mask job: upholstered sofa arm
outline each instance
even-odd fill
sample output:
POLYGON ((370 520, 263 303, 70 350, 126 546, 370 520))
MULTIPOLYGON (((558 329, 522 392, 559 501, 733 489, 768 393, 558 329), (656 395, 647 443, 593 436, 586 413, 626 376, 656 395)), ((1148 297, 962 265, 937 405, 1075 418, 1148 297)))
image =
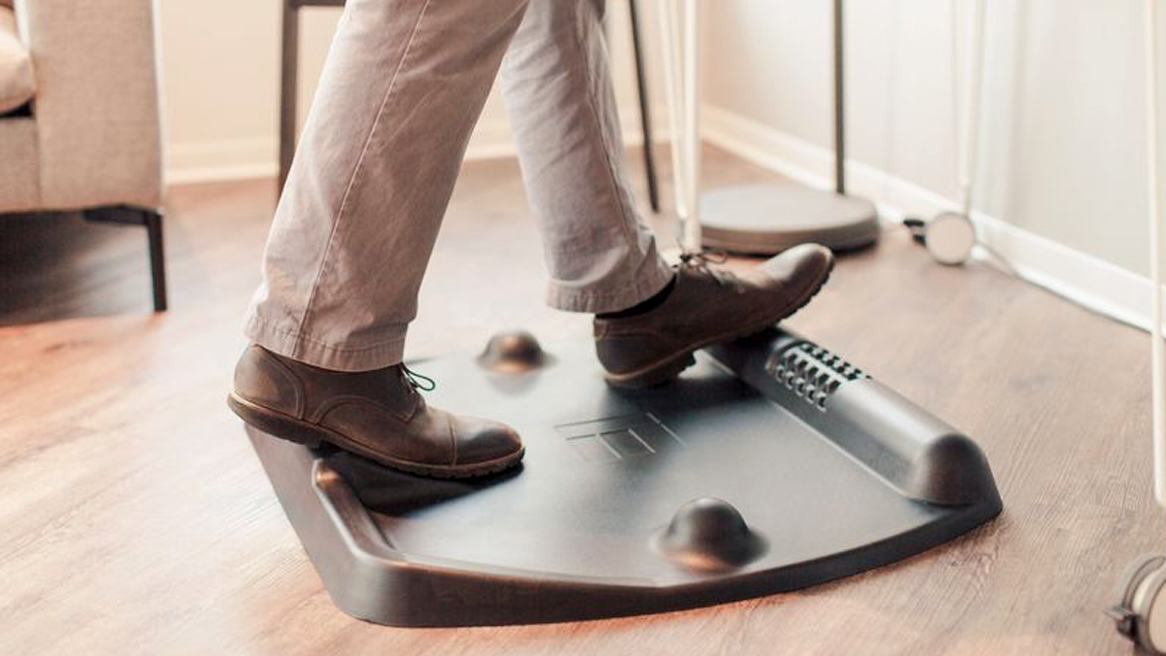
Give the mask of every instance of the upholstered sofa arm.
POLYGON ((112 203, 158 208, 162 201, 162 145, 154 0, 16 0, 16 13, 26 27, 37 87, 32 109, 36 121, 40 156, 41 199, 45 209, 75 209, 112 203))

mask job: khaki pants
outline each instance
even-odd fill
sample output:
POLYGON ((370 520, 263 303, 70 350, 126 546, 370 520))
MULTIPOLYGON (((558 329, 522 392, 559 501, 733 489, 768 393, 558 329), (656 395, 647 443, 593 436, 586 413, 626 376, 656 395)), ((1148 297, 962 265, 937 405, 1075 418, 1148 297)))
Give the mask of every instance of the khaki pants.
POLYGON ((658 254, 654 237, 635 208, 627 175, 601 23, 605 0, 348 0, 273 225, 264 256, 262 284, 253 301, 245 331, 251 340, 277 353, 323 368, 353 371, 381 368, 401 361, 408 323, 415 317, 418 291, 473 127, 500 67, 526 187, 542 233, 550 275, 548 303, 562 310, 599 313, 628 308, 662 290, 673 274, 658 254))

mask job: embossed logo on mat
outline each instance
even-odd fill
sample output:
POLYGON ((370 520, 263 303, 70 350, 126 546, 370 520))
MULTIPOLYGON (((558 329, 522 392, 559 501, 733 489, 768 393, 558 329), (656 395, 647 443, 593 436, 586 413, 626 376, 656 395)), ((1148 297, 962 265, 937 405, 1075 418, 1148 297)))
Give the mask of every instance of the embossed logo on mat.
POLYGON ((608 462, 651 455, 668 449, 683 448, 686 444, 677 434, 652 413, 647 412, 582 421, 556 425, 555 429, 579 455, 592 462, 608 462))

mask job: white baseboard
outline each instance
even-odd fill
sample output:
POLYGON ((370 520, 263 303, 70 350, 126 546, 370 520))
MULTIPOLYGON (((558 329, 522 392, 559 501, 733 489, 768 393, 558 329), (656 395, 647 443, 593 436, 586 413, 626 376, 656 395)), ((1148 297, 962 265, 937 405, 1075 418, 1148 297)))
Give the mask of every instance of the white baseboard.
MULTIPOLYGON (((1089 309, 1122 322, 1147 330, 1151 324, 1150 303, 1152 284, 1148 278, 983 213, 973 211, 972 218, 980 240, 987 248, 1004 259, 1021 278, 1089 309)), ((833 151, 719 107, 707 105, 701 108, 703 139, 751 162, 799 182, 821 188, 833 186, 833 151)), ((930 217, 960 207, 957 201, 861 162, 848 159, 846 166, 848 190, 878 200, 879 211, 885 218, 900 220, 906 216, 930 217)))
POLYGON ((274 136, 269 138, 242 138, 192 142, 180 142, 168 144, 165 155, 166 184, 173 185, 240 179, 272 177, 278 174, 277 153, 277 141, 274 136))
POLYGON ((1031 232, 1015 227, 1000 219, 973 211, 972 218, 980 240, 1012 266, 1020 277, 1093 311, 1119 321, 1148 331, 1151 326, 1151 297, 1153 286, 1149 278, 1031 232))
MULTIPOLYGON (((271 177, 278 175, 278 139, 272 138, 247 138, 190 143, 171 144, 166 155, 166 184, 177 185, 271 177)), ((468 161, 508 157, 516 154, 508 126, 502 125, 480 125, 465 155, 468 161)))
MULTIPOLYGON (((269 137, 254 137, 193 142, 176 142, 168 145, 166 155, 166 182, 172 185, 268 177, 274 177, 278 172, 278 139, 274 134, 269 137)), ((466 161, 493 159, 516 156, 516 148, 508 121, 503 117, 492 117, 477 124, 466 154, 466 161)), ((620 110, 624 143, 631 146, 642 144, 643 138, 637 107, 620 110)), ((668 137, 666 127, 654 129, 654 141, 664 141, 668 137)), ((664 109, 652 110, 658 125, 666 118, 664 109)))

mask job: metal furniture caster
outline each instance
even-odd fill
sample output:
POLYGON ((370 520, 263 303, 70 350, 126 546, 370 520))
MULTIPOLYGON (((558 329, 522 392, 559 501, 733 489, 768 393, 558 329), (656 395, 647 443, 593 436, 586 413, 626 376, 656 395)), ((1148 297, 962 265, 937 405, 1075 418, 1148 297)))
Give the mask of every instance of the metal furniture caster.
POLYGON ((1105 612, 1115 620, 1117 630, 1132 641, 1139 647, 1152 654, 1166 654, 1166 595, 1162 594, 1166 586, 1166 556, 1156 554, 1143 556, 1132 564, 1123 580, 1121 601, 1105 612))

